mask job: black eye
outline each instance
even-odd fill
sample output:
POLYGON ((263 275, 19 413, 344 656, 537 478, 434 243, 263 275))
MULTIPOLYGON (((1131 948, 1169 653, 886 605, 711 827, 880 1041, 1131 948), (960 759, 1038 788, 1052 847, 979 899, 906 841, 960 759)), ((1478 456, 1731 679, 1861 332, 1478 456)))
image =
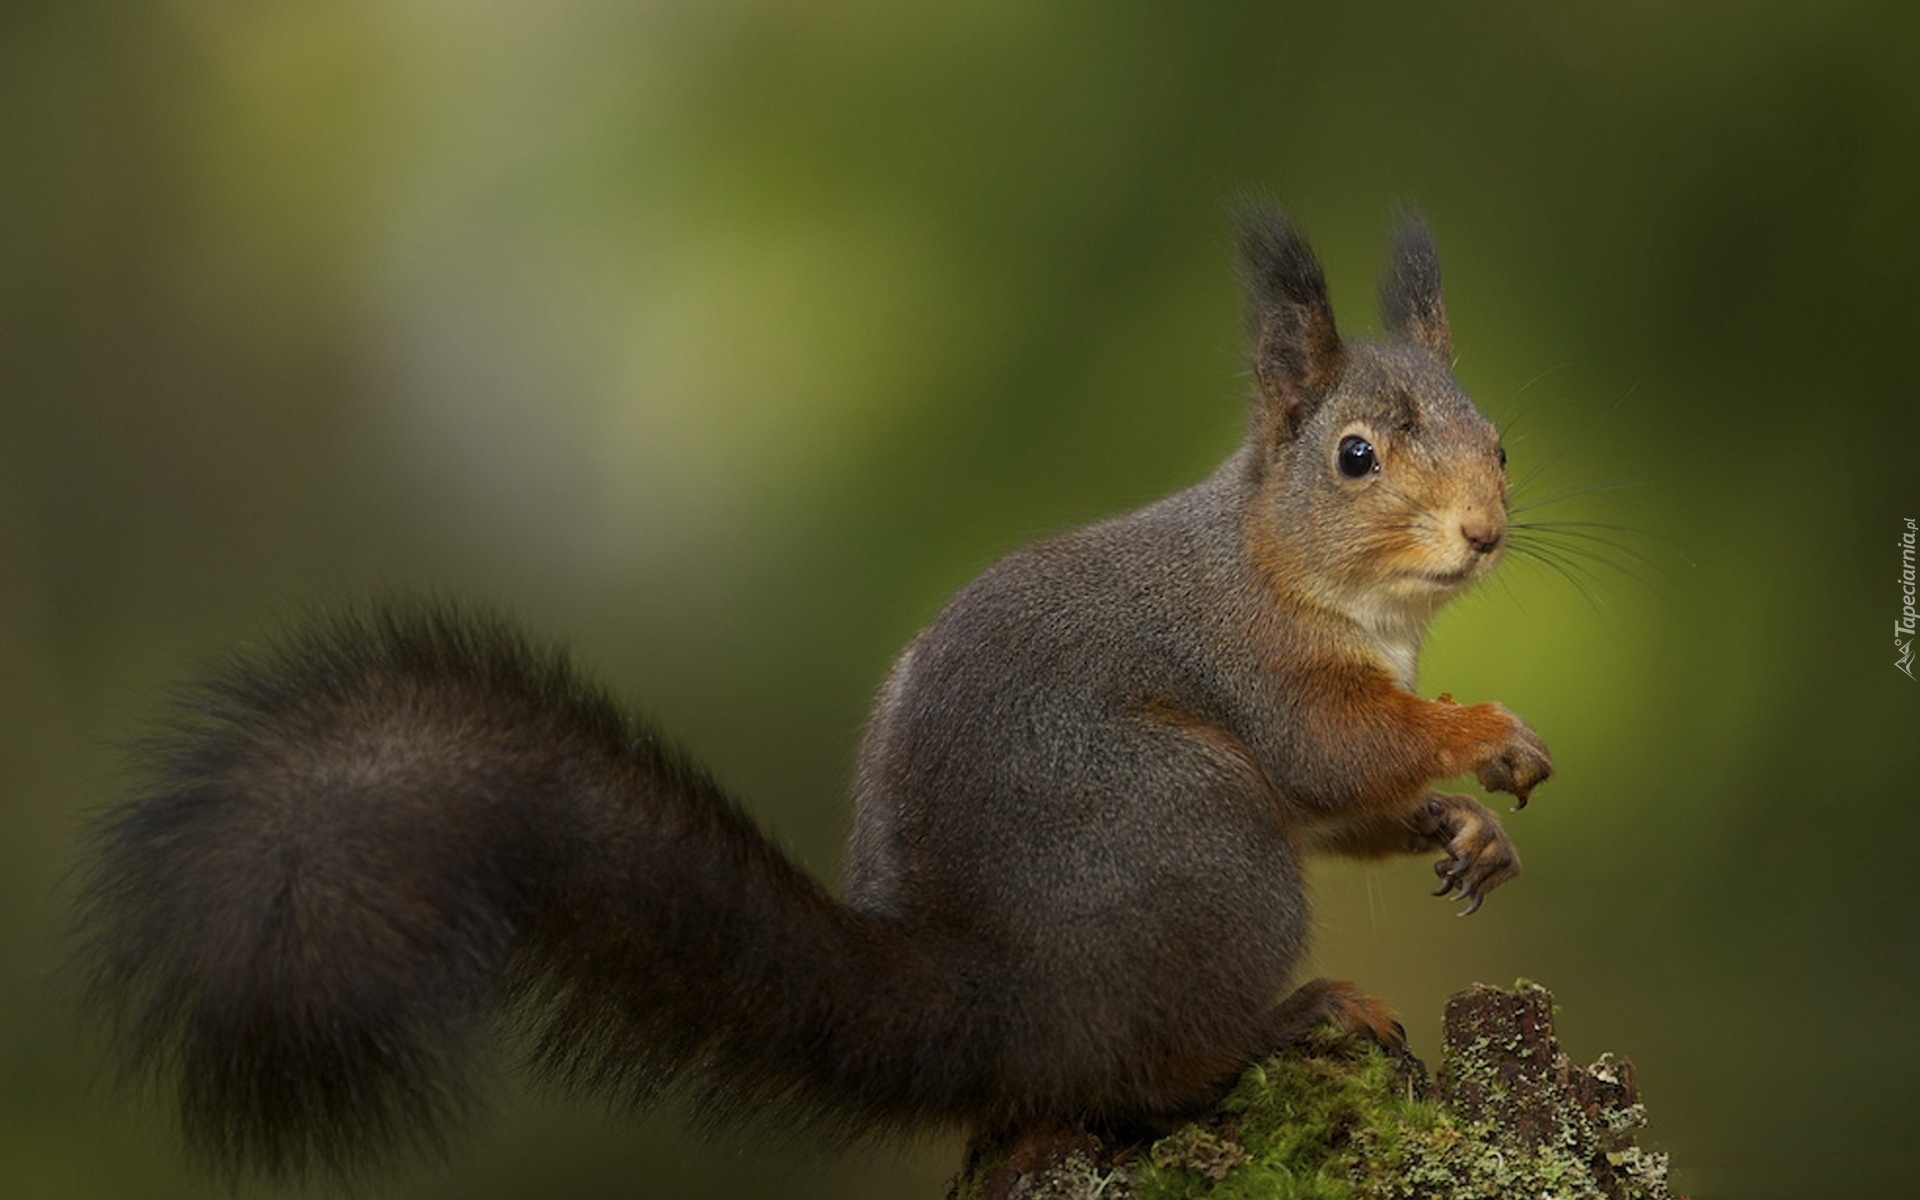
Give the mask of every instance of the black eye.
POLYGON ((1337 460, 1341 473, 1350 478, 1359 478, 1377 469, 1378 465, 1374 449, 1366 439, 1355 435, 1348 435, 1340 441, 1337 453, 1337 460))
POLYGON ((1503 468, 1507 465, 1507 454, 1503 445, 1497 447, 1497 454, 1499 465, 1503 468))

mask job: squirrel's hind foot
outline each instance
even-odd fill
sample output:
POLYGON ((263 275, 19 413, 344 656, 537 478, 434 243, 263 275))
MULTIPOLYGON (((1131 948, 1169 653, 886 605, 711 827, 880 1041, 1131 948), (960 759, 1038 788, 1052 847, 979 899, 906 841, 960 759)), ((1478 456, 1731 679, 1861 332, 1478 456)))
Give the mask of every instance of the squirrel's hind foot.
POLYGON ((1394 1056, 1406 1053, 1406 1032, 1386 1002, 1361 991, 1355 983, 1318 977, 1302 985, 1283 1000, 1273 1011, 1271 1049, 1277 1051, 1302 1043, 1317 1029, 1327 1026, 1375 1044, 1394 1056))

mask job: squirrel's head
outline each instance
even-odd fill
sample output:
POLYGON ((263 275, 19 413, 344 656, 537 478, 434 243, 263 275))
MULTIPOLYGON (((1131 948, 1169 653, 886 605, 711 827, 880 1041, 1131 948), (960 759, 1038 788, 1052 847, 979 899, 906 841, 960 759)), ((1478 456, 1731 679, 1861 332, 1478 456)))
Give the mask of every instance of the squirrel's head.
POLYGON ((1421 623, 1441 604, 1487 573, 1501 556, 1507 534, 1507 483, 1499 431, 1477 411, 1452 378, 1450 334, 1444 310, 1438 261, 1430 233, 1418 216, 1402 217, 1379 285, 1386 337, 1376 342, 1344 344, 1336 329, 1322 269, 1304 238, 1283 215, 1264 206, 1243 214, 1238 234, 1258 399, 1245 463, 1258 480, 1248 528, 1249 546, 1285 586, 1375 624, 1421 623))

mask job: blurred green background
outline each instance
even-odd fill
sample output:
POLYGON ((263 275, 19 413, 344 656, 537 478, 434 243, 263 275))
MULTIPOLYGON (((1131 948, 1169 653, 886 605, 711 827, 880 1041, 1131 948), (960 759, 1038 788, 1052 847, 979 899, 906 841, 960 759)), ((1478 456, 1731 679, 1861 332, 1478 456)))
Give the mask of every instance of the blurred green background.
MULTIPOLYGON (((1920 686, 1892 669, 1900 521, 1920 514, 1914 334, 1920 285, 1920 9, 1898 4, 1313 5, 599 3, 17 0, 0 15, 0 1151, 0 1193, 12 1197, 218 1196, 223 1189, 180 1162, 159 1107, 115 1096, 54 979, 81 818, 122 786, 116 753, 170 679, 321 604, 409 586, 495 602, 562 640, 713 763, 813 870, 835 873, 851 754, 867 698, 896 648, 978 569, 1023 539, 1140 503, 1198 478, 1236 442, 1246 393, 1225 210, 1247 188, 1278 195, 1316 239, 1348 334, 1375 326, 1371 284, 1394 203, 1420 203, 1441 242, 1461 380, 1510 431, 1513 469, 1554 516, 1630 527, 1565 577, 1519 560, 1439 621, 1422 687, 1510 703, 1553 744, 1560 776, 1511 824, 1529 872, 1468 923, 1426 896, 1427 864, 1319 867, 1317 970, 1356 977, 1397 1002, 1426 1054, 1450 990, 1525 974, 1557 989, 1570 1052, 1630 1054, 1683 1185, 1703 1197, 1891 1197, 1914 1187, 1920 1068, 1912 854, 1920 842, 1920 686)), ((493 1118, 442 1167, 400 1176, 396 1197, 938 1196, 955 1141, 840 1157, 684 1136, 669 1112, 640 1123, 531 1094, 505 1074, 493 1118)))

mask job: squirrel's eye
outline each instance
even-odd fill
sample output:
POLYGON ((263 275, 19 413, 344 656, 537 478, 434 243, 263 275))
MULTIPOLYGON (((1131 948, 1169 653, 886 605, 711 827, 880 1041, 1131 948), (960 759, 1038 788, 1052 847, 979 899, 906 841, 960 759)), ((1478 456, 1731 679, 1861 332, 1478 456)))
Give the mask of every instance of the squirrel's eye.
POLYGON ((1364 438, 1350 434, 1339 442, 1337 460, 1341 473, 1350 478, 1359 478, 1379 468, 1373 446, 1364 438))
POLYGON ((1507 454, 1503 445, 1497 447, 1497 454, 1499 465, 1503 468, 1507 465, 1507 454))

